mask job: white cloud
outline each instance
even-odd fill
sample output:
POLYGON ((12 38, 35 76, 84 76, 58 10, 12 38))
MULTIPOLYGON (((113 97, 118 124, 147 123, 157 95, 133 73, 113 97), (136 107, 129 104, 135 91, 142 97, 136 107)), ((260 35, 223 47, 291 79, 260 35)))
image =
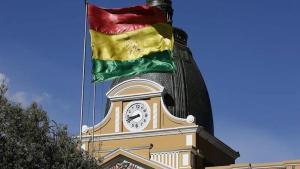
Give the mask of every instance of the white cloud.
POLYGON ((37 103, 39 104, 50 99, 51 98, 50 94, 49 94, 46 92, 45 92, 40 95, 38 95, 34 96, 32 100, 37 103))
MULTIPOLYGON (((49 94, 46 92, 44 92, 40 94, 30 94, 27 92, 23 91, 11 92, 11 90, 10 89, 7 93, 7 97, 12 101, 16 103, 20 103, 23 106, 27 106, 31 104, 32 102, 36 102, 36 103, 40 104, 47 101, 51 98, 50 94, 49 94)), ((3 73, 0 72, 0 84, 3 80, 6 84, 9 82, 9 78, 3 73)))
POLYGON ((4 82, 7 83, 9 82, 9 79, 5 74, 0 72, 0 83, 4 82))
POLYGON ((45 102, 50 100, 51 96, 49 94, 45 92, 41 94, 37 95, 32 95, 26 92, 22 91, 19 91, 13 94, 8 94, 9 99, 14 102, 19 103, 23 106, 28 106, 33 102, 37 102, 35 103, 41 104, 45 102))
POLYGON ((27 93, 23 91, 19 91, 12 95, 9 95, 10 100, 14 101, 12 102, 20 103, 24 106, 25 106, 29 105, 29 101, 27 93))

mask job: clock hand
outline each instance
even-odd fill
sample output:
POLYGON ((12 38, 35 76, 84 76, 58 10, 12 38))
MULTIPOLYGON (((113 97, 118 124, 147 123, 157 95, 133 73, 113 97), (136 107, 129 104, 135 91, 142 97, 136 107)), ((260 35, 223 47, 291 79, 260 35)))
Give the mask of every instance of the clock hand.
POLYGON ((136 114, 138 115, 128 117, 127 122, 133 121, 132 120, 137 118, 140 117, 140 114, 136 114))

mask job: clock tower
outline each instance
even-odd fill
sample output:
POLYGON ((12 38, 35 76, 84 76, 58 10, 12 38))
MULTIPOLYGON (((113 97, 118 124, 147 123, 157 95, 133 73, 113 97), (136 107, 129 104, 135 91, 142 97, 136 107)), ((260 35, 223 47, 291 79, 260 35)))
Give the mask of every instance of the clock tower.
MULTIPOLYGON (((174 59, 177 69, 176 74, 162 73, 153 73, 143 74, 128 78, 121 78, 113 81, 110 89, 106 95, 108 99, 105 118, 94 127, 94 142, 92 142, 92 127, 83 130, 83 141, 82 148, 101 160, 101 167, 105 169, 131 168, 140 169, 202 169, 209 166, 227 165, 235 163, 235 160, 240 154, 228 146, 214 136, 212 111, 206 86, 201 74, 194 60, 191 52, 187 45, 187 34, 181 29, 173 27, 173 31, 175 40, 174 49, 174 59)), ((161 8, 167 14, 169 23, 172 24, 173 9, 171 0, 147 0, 148 4, 161 8)))
POLYGON ((185 118, 180 118, 171 114, 166 105, 163 98, 166 93, 165 88, 160 84, 150 80, 138 78, 134 78, 121 82, 108 91, 107 96, 110 101, 110 107, 106 116, 101 122, 94 127, 94 144, 92 141, 92 128, 88 128, 84 130, 82 148, 101 160, 101 164, 103 168, 112 169, 126 166, 133 168, 141 168, 165 169, 169 168, 176 169, 188 169, 203 168, 207 166, 222 165, 234 163, 234 160, 238 157, 238 153, 236 152, 212 135, 201 126, 196 124, 196 120, 194 116, 190 115, 185 118))

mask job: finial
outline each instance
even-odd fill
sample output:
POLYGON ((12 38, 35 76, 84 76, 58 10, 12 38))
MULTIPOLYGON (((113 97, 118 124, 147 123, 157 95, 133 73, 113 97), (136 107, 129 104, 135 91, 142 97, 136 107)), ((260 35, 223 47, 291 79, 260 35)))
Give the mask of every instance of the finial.
POLYGON ((170 24, 172 24, 173 10, 172 5, 172 1, 170 0, 146 0, 146 3, 151 6, 156 6, 166 13, 167 19, 170 24))

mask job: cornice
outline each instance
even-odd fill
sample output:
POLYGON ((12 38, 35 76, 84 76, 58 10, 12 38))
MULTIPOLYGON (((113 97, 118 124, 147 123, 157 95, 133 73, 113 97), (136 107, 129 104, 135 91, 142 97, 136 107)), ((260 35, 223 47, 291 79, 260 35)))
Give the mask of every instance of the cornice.
POLYGON ((151 92, 139 94, 124 95, 114 96, 109 96, 108 98, 112 101, 126 101, 136 99, 142 99, 154 97, 158 97, 162 96, 162 93, 164 92, 160 92, 160 91, 158 92, 151 92))
MULTIPOLYGON (((128 151, 137 150, 152 149, 153 147, 153 145, 151 144, 149 145, 138 146, 129 148, 118 147, 121 149, 128 151)), ((114 151, 119 148, 104 149, 101 149, 99 148, 95 150, 96 152, 105 153, 109 153, 114 151)))
POLYGON ((145 79, 129 79, 115 86, 110 90, 106 93, 107 97, 112 101, 127 100, 134 99, 141 99, 146 97, 161 96, 164 91, 164 87, 157 83, 153 81, 145 79), (151 91, 151 92, 135 94, 127 95, 119 95, 119 92, 127 89, 132 88, 132 86, 128 86, 122 89, 122 86, 126 86, 126 84, 132 83, 134 82, 142 82, 146 83, 150 85, 150 86, 139 85, 133 85, 135 86, 139 86, 145 88, 146 88, 151 91))
POLYGON ((227 145, 214 136, 213 136, 204 129, 202 128, 204 127, 199 127, 197 132, 199 135, 210 143, 212 144, 225 153, 235 159, 236 159, 240 156, 239 152, 237 152, 227 145))
MULTIPOLYGON (((94 137, 94 141, 98 141, 117 140, 122 139, 141 138, 148 137, 161 136, 174 135, 181 134, 196 133, 198 129, 198 127, 196 124, 195 126, 179 127, 175 128, 161 129, 149 130, 138 132, 131 132, 115 133, 111 134, 95 135, 94 137)), ((85 135, 87 136, 82 136, 82 141, 85 142, 90 141, 92 137, 92 135, 85 135)))

